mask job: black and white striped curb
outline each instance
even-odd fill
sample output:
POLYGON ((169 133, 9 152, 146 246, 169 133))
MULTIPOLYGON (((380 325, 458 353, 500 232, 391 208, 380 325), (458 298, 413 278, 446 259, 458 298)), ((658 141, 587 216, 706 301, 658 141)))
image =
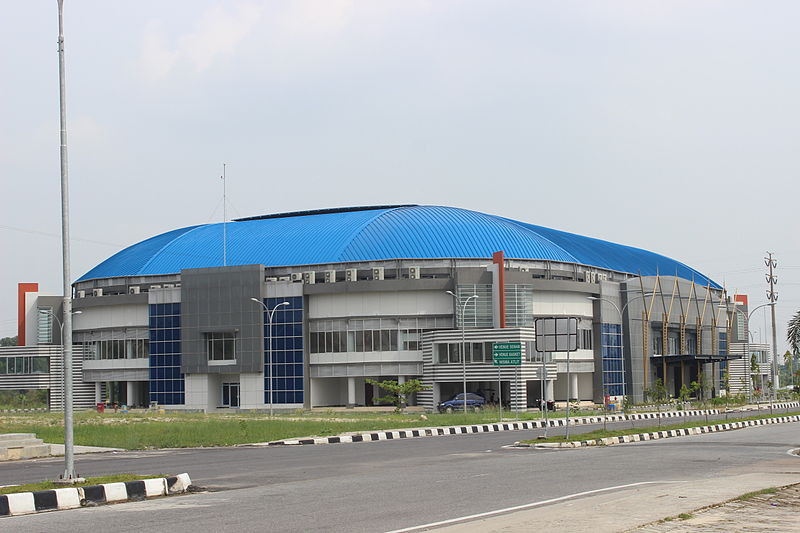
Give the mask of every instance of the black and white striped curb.
POLYGON ((796 422, 800 421, 799 415, 772 418, 720 424, 705 426, 636 434, 608 437, 601 439, 565 442, 543 443, 515 443, 513 447, 524 448, 575 448, 589 446, 598 446, 655 440, 674 437, 678 437, 725 431, 740 429, 748 427, 772 424, 796 422))
POLYGON ((800 407, 800 402, 777 402, 772 404, 766 403, 762 403, 755 406, 747 406, 739 408, 729 409, 729 412, 734 411, 740 412, 753 411, 764 411, 772 409, 786 409, 794 407, 800 407))
POLYGON ((142 480, 48 490, 0 495, 0 517, 21 515, 47 511, 61 510, 112 503, 143 500, 147 498, 171 495, 186 492, 191 483, 188 473, 184 473, 176 476, 142 480))
POLYGON ((31 408, 9 409, 4 409, 0 410, 0 413, 15 413, 38 412, 47 412, 50 410, 46 408, 31 408))
MULTIPOLYGON (((324 437, 314 437, 282 440, 265 443, 248 444, 243 446, 309 445, 366 442, 410 438, 431 437, 505 431, 528 430, 550 427, 558 427, 567 426, 565 418, 555 419, 486 424, 421 428, 397 430, 388 430, 324 437)), ((673 411, 658 413, 643 413, 569 418, 570 426, 579 425, 599 424, 604 422, 616 422, 630 420, 637 420, 720 414, 718 408, 709 410, 673 411)))

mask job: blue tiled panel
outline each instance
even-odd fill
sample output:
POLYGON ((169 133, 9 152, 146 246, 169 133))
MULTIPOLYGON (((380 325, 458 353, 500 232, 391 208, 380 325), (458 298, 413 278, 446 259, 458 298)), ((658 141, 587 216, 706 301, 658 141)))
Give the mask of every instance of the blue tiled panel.
POLYGON ((270 338, 268 327, 269 323, 266 310, 264 319, 265 327, 264 333, 265 341, 264 371, 265 381, 265 403, 270 403, 270 392, 272 392, 272 404, 302 404, 304 400, 303 377, 304 368, 303 298, 299 296, 284 298, 268 298, 263 301, 269 310, 285 301, 290 304, 276 308, 272 321, 271 342, 271 352, 272 364, 270 373, 269 360, 270 356, 268 343, 270 338), (272 383, 270 387, 270 375, 272 383))
POLYGON ((622 341, 621 325, 615 324, 601 324, 601 348, 603 385, 605 394, 612 396, 618 396, 623 395, 624 371, 622 341))
POLYGON ((150 362, 149 374, 150 388, 150 402, 156 402, 160 405, 181 405, 185 403, 184 386, 184 377, 181 371, 181 328, 180 303, 149 304, 150 362))

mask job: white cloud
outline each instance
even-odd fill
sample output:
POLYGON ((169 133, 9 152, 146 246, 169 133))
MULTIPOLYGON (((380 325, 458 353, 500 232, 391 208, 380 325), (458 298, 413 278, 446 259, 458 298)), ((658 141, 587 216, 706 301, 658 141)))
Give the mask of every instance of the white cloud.
POLYGON ((144 76, 151 82, 165 78, 182 62, 188 63, 198 73, 208 70, 220 56, 232 53, 243 40, 257 27, 262 15, 262 7, 251 3, 244 3, 230 9, 220 4, 211 7, 202 13, 191 32, 173 40, 174 44, 170 45, 163 29, 163 23, 159 20, 150 21, 146 26, 142 42, 140 62, 144 76))

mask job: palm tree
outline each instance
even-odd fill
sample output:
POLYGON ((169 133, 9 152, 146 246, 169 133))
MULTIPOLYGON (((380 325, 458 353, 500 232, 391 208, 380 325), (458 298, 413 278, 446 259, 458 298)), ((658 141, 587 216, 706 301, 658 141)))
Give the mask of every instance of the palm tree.
MULTIPOLYGON (((795 358, 800 350, 800 311, 797 311, 794 316, 790 320, 787 329, 787 339, 792 355, 789 362, 794 363, 795 358)), ((790 375, 792 384, 794 389, 794 365, 792 364, 789 368, 790 375)))
POLYGON ((800 311, 797 311, 793 317, 789 320, 787 331, 787 339, 790 348, 793 354, 798 354, 800 351, 800 311))

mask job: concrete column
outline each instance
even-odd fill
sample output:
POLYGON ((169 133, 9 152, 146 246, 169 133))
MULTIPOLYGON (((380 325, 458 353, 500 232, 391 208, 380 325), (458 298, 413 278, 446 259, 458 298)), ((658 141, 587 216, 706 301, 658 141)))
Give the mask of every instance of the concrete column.
POLYGON ((554 401, 554 380, 549 379, 545 381, 545 401, 554 401))
POLYGON ((397 380, 399 385, 400 385, 404 384, 406 380, 405 376, 398 376, 397 380))
POLYGON ((571 397, 579 400, 580 396, 578 386, 578 373, 570 373, 570 388, 569 393, 571 397))
POLYGON ((354 407, 356 403, 356 386, 354 377, 347 377, 347 386, 348 396, 347 407, 350 408, 354 407))
MULTIPOLYGON (((98 381, 99 382, 95 382, 95 403, 99 403, 103 401, 102 394, 102 382, 98 381)), ((63 391, 62 389, 62 393, 63 395, 63 391)))
POLYGON ((127 405, 130 407, 137 405, 139 402, 137 382, 133 381, 126 381, 126 393, 127 405))

